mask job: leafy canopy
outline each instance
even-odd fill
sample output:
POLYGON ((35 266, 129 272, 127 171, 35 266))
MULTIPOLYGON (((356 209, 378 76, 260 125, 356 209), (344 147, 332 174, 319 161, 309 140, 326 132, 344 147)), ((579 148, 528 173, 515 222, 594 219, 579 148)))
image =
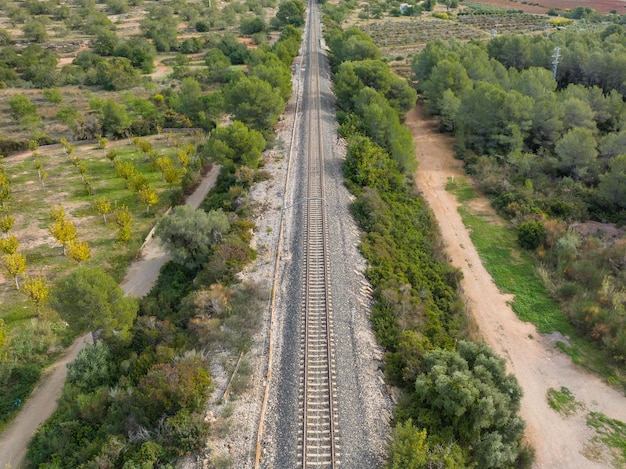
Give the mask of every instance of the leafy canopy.
POLYGON ((171 255, 174 262, 190 269, 195 269, 208 260, 212 245, 230 230, 230 225, 227 215, 220 210, 205 212, 184 204, 184 206, 175 207, 171 215, 163 218, 159 221, 155 233, 164 243, 165 247, 171 255))
POLYGON ((70 274, 58 281, 53 291, 51 302, 51 306, 56 309, 64 320, 77 332, 96 331, 102 329, 106 338, 117 334, 122 338, 126 338, 139 309, 134 298, 126 297, 114 278, 99 268, 79 267, 70 274))

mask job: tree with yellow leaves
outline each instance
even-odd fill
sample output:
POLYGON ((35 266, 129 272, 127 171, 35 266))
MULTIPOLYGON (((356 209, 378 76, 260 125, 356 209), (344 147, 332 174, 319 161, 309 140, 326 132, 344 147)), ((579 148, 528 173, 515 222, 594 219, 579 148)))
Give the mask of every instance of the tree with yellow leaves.
POLYGON ((138 193, 140 201, 146 206, 146 213, 149 213, 149 208, 159 202, 159 198, 155 189, 148 185, 145 185, 139 189, 138 193))
POLYGON ((131 232, 132 216, 127 206, 123 205, 115 211, 115 221, 118 227, 118 238, 120 241, 127 242, 131 237, 131 232))
POLYGON ((79 266, 85 261, 91 257, 91 251, 89 247, 87 242, 80 242, 76 240, 70 242, 68 246, 67 253, 68 256, 78 263, 79 266))
POLYGON ((18 278, 26 269, 26 259, 24 255, 20 253, 12 253, 4 256, 2 260, 3 268, 6 274, 10 277, 14 279, 15 285, 17 290, 19 290, 19 282, 18 278))
POLYGON ((110 202, 106 198, 102 197, 95 200, 94 203, 94 207, 99 214, 103 216, 104 223, 106 224, 107 220, 106 217, 112 210, 112 206, 110 202))
POLYGON ((41 305, 43 305, 48 299, 50 295, 50 288, 44 278, 40 277, 36 277, 32 278, 28 278, 24 283, 23 290, 29 298, 30 300, 36 307, 37 314, 39 314, 41 305))
POLYGON ((66 217, 62 207, 60 209, 61 214, 59 217, 59 211, 54 209, 50 212, 54 222, 49 228, 50 233, 63 247, 63 254, 67 255, 67 247, 71 242, 75 240, 77 236, 76 232, 76 228, 72 221, 66 217))
POLYGON ((4 233, 5 234, 7 233, 13 228, 15 220, 13 216, 9 214, 4 214, 0 215, 0 232, 4 233))
POLYGON ((5 254, 13 254, 18 251, 19 245, 19 241, 15 235, 11 234, 5 239, 0 239, 0 250, 5 254))

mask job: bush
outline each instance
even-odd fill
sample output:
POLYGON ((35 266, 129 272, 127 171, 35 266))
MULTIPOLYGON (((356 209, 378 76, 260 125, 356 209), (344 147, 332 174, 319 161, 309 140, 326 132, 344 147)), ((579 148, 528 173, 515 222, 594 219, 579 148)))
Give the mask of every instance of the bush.
POLYGON ((582 290, 580 285, 574 282, 565 282, 560 285, 557 291, 557 294, 560 299, 567 301, 572 299, 576 297, 582 290))
POLYGON ((544 243, 546 238, 546 232, 543 223, 538 221, 528 221, 520 224, 517 229, 518 239, 518 243, 522 248, 530 250, 536 249, 544 243))

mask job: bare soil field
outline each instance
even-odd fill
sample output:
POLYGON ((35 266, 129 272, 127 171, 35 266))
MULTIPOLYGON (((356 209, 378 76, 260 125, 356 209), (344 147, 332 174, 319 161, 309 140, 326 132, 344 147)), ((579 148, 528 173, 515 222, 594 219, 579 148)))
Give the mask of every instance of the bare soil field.
POLYGON ((549 9, 553 8, 565 10, 570 10, 579 7, 589 7, 602 14, 607 14, 614 10, 619 14, 626 14, 626 3, 622 0, 543 0, 536 2, 528 2, 521 0, 476 0, 475 3, 480 3, 507 8, 521 9, 529 13, 546 13, 549 9))
MULTIPOLYGON (((510 306, 511 297, 500 293, 484 267, 457 210, 458 205, 455 196, 445 190, 448 179, 465 177, 461 162, 454 158, 453 138, 438 132, 436 120, 426 117, 419 106, 408 113, 406 123, 413 133, 420 167, 416 173, 416 184, 435 214, 452 264, 463 271, 462 287, 469 314, 480 335, 498 354, 506 359, 508 370, 516 376, 524 392, 521 405, 521 415, 526 421, 526 439, 536 451, 535 468, 587 468, 620 467, 609 451, 600 441, 597 434, 587 423, 588 412, 600 412, 611 418, 626 421, 626 397, 604 383, 600 378, 573 364, 570 358, 555 348, 556 341, 566 342, 568 338, 557 335, 541 335, 532 324, 519 321, 510 306), (580 405, 576 411, 566 418, 548 406, 547 391, 551 388, 556 389, 569 388, 580 405)), ((491 213, 495 223, 499 220, 485 198, 471 209, 491 213)))

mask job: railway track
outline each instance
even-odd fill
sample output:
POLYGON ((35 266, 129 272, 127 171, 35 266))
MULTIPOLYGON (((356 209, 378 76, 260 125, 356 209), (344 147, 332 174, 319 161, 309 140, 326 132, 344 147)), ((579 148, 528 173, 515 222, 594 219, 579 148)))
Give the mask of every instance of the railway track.
POLYGON ((308 94, 309 100, 307 134, 307 187, 304 211, 305 215, 304 271, 303 276, 304 287, 301 308, 301 319, 302 323, 300 369, 300 410, 301 416, 299 440, 299 451, 302 468, 336 468, 339 463, 334 360, 332 326, 332 312, 327 224, 324 194, 324 154, 322 128, 319 56, 319 33, 317 8, 310 4, 308 35, 309 54, 307 63, 309 80, 308 94))

